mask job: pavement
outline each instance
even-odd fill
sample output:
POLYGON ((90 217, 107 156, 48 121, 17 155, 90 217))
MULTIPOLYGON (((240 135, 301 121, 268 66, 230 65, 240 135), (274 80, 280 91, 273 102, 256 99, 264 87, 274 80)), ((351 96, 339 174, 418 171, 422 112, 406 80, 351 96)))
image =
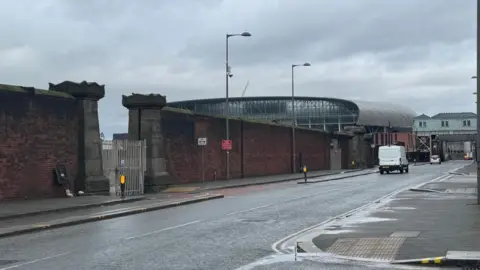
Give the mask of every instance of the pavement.
POLYGON ((5 202, 1 202, 0 213, 0 220, 30 216, 56 212, 63 212, 94 207, 113 205, 117 204, 134 202, 142 200, 146 198, 146 196, 137 196, 127 197, 123 199, 113 196, 78 196, 80 197, 68 198, 58 198, 34 200, 18 200, 5 202))
MULTIPOLYGON (((302 231, 374 201, 397 190, 429 181, 465 164, 461 162, 445 162, 433 169, 429 166, 413 166, 409 174, 380 175, 376 173, 310 185, 298 185, 296 181, 244 187, 217 189, 214 193, 223 194, 225 198, 143 213, 36 232, 0 238, 0 270, 13 269, 217 269, 336 269, 393 269, 390 265, 378 263, 350 263, 336 259, 303 256, 295 262, 292 252, 293 248, 287 240, 302 231)), ((98 215, 99 208, 78 210, 78 215, 98 215)), ((124 208, 124 204, 101 207, 107 211, 124 208)), ((49 213, 60 219, 71 213, 49 213)), ((131 204, 149 203, 146 199, 131 204)), ((31 225, 38 221, 32 216, 31 225)), ((195 196, 200 194, 185 194, 181 196, 195 196)))
MULTIPOLYGON (((166 193, 187 192, 191 193, 209 191, 227 188, 233 188, 250 186, 255 185, 263 185, 267 184, 285 182, 304 179, 304 173, 296 173, 294 174, 285 174, 266 176, 244 178, 227 180, 209 181, 189 184, 173 185, 162 192, 166 193)), ((335 175, 339 175, 348 176, 343 174, 357 173, 364 171, 371 171, 372 169, 352 169, 348 170, 332 170, 312 171, 307 173, 307 179, 313 179, 335 175)))
MULTIPOLYGON (((195 184, 176 185, 172 186, 161 193, 153 196, 148 195, 138 196, 131 196, 123 198, 116 196, 79 196, 72 198, 60 198, 33 200, 19 200, 4 202, 1 203, 0 212, 0 220, 13 219, 24 217, 54 213, 72 212, 77 210, 136 202, 147 199, 155 199, 159 203, 169 199, 173 196, 169 193, 188 193, 195 194, 222 189, 243 187, 268 184, 296 180, 304 177, 303 174, 286 174, 284 175, 278 175, 238 179, 234 179, 226 181, 212 181, 195 184)), ((371 169, 357 169, 353 170, 336 170, 316 171, 308 173, 308 179, 315 181, 338 179, 372 173, 375 171, 371 169)))
MULTIPOLYGON (((307 242, 308 236, 298 240, 305 243, 298 244, 302 252, 316 253, 341 258, 348 258, 354 260, 399 264, 412 266, 417 265, 466 266, 478 265, 480 258, 480 207, 476 202, 476 163, 457 171, 453 174, 448 174, 433 181, 411 189, 406 189, 390 197, 377 201, 369 207, 353 214, 322 225, 309 233, 311 242, 307 242)), ((444 164, 426 167, 438 170, 444 164)))
MULTIPOLYGON (((61 198, 37 200, 12 201, 4 203, 4 207, 0 208, 0 218, 3 222, 0 226, 0 238, 34 232, 43 230, 76 225, 101 220, 114 218, 178 206, 188 204, 201 202, 207 200, 223 198, 224 194, 211 194, 205 191, 252 186, 288 181, 298 178, 298 174, 292 174, 231 180, 227 181, 207 182, 198 187, 193 188, 187 185, 174 187, 165 192, 154 195, 144 196, 135 196, 123 198, 112 196, 82 196, 71 198, 61 198), (90 209, 99 207, 101 209, 90 209)), ((319 171, 311 173, 309 177, 312 181, 330 181, 374 173, 376 169, 364 170, 343 170, 319 171)))

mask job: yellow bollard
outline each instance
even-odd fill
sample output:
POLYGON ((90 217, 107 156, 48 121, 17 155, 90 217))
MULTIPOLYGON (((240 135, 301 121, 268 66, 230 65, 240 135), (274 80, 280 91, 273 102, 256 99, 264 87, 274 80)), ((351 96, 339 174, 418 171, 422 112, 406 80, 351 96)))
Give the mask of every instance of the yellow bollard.
POLYGON ((125 187, 126 179, 125 175, 121 174, 123 175, 120 175, 120 183, 121 193, 121 197, 124 198, 125 196, 124 191, 125 193, 125 187))

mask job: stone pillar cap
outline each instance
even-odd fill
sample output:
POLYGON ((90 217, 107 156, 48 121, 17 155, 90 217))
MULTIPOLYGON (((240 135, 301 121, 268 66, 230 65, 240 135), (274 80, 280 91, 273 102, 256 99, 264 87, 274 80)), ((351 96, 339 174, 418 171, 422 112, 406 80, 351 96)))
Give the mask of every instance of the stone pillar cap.
POLYGON ((69 81, 65 81, 58 84, 49 83, 49 90, 61 92, 69 94, 76 98, 85 99, 90 99, 98 101, 105 96, 105 85, 100 85, 95 82, 91 82, 83 81, 80 83, 69 81))
POLYGON ((128 96, 122 95, 122 105, 127 108, 130 109, 148 108, 155 109, 161 109, 167 105, 166 98, 166 96, 163 96, 159 94, 147 94, 149 95, 132 93, 132 95, 128 96))

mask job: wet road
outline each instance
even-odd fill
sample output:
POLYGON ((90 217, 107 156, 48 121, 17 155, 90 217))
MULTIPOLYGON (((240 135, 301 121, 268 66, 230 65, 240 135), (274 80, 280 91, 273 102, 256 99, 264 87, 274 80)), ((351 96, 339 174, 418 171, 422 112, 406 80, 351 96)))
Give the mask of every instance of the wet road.
MULTIPOLYGON (((335 181, 306 185, 298 185, 295 181, 270 185, 215 191, 227 195, 224 199, 215 200, 152 212, 14 237, 0 239, 0 270, 15 269, 235 269, 273 254, 272 244, 281 238, 353 209, 401 188, 427 181, 466 163, 462 162, 448 162, 440 165, 411 167, 409 174, 399 174, 383 175, 375 174, 335 181)), ((294 270, 292 262, 284 262, 279 265, 264 265, 257 269, 274 269, 281 264, 294 270)), ((302 269, 310 269, 311 261, 302 269)), ((308 262, 296 262, 296 267, 308 262)))

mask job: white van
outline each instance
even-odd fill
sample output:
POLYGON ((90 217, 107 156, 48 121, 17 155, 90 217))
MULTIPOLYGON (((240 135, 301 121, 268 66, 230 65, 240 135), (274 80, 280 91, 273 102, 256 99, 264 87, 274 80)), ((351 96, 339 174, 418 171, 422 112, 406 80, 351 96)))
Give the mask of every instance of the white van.
POLYGON ((394 145, 387 146, 380 146, 378 151, 379 165, 379 170, 381 174, 387 173, 387 174, 393 171, 397 171, 397 170, 401 173, 405 172, 408 173, 409 171, 409 164, 406 156, 406 152, 404 146, 394 145))

